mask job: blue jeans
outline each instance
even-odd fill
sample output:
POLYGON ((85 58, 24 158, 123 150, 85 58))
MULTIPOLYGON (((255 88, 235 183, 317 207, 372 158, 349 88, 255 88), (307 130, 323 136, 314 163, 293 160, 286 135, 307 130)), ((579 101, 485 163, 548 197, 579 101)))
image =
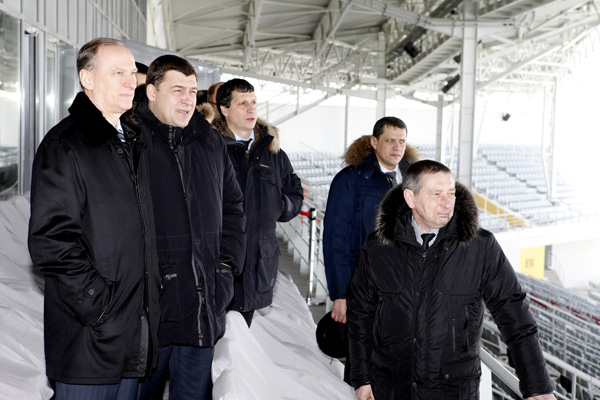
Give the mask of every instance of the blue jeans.
POLYGON ((212 394, 211 368, 213 357, 213 347, 202 348, 191 346, 168 345, 170 346, 159 347, 158 362, 157 368, 148 379, 139 379, 141 383, 138 392, 138 399, 143 400, 163 399, 162 389, 167 378, 170 373, 169 388, 169 400, 176 400, 183 399, 212 400, 212 394))
POLYGON ((108 385, 81 385, 56 382, 56 391, 55 389, 56 400, 135 400, 139 381, 136 377, 132 379, 122 379, 120 383, 108 385))

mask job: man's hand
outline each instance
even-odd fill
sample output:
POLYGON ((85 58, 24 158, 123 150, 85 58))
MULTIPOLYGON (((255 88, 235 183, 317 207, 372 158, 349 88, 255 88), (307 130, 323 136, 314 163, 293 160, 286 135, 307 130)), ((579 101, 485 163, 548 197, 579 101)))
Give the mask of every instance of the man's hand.
POLYGON ((369 385, 364 385, 360 387, 355 391, 355 395, 357 400, 375 400, 372 391, 370 383, 369 385))
POLYGON ((334 299, 333 307, 331 313, 331 317, 337 322, 341 322, 345 324, 347 320, 346 319, 346 312, 347 310, 346 299, 336 299, 335 301, 334 299))
POLYGON ((531 397, 529 397, 528 400, 556 400, 556 397, 553 395, 555 394, 549 393, 551 394, 547 394, 531 397))

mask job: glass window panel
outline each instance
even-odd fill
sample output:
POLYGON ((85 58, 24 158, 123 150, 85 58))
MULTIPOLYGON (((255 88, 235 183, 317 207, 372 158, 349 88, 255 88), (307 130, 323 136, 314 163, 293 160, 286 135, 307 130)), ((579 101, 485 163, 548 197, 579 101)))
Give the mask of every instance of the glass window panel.
POLYGON ((0 30, 2 38, 0 42, 0 159, 0 198, 6 198, 17 192, 19 148, 20 109, 19 42, 20 33, 18 20, 0 11, 0 30))

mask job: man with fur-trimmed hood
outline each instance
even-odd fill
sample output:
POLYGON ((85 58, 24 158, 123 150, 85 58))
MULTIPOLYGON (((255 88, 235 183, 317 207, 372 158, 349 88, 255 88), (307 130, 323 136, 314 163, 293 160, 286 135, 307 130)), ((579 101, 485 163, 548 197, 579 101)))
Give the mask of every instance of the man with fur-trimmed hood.
POLYGON ((389 192, 383 200, 377 217, 376 230, 367 238, 348 288, 348 324, 351 367, 350 377, 358 400, 445 399, 479 400, 479 381, 481 374, 479 355, 485 305, 490 312, 507 346, 509 358, 520 381, 520 389, 524 398, 542 400, 554 399, 552 383, 546 371, 544 357, 539 344, 536 324, 514 270, 492 233, 479 227, 477 206, 474 197, 467 188, 455 181, 449 169, 438 161, 424 160, 413 164, 406 170, 403 183, 389 192))
POLYGON ((300 179, 294 174, 292 166, 285 152, 281 150, 277 128, 258 118, 256 97, 253 85, 242 79, 231 79, 217 89, 216 103, 219 112, 211 124, 224 136, 230 157, 235 169, 237 180, 244 194, 244 206, 247 217, 246 229, 247 237, 247 249, 243 273, 240 277, 236 277, 234 297, 231 308, 241 313, 250 327, 254 311, 271 305, 278 268, 278 258, 280 251, 276 236, 276 222, 287 222, 299 214, 303 200, 303 192, 300 179))
POLYGON ((325 269, 330 299, 334 302, 331 316, 335 321, 346 323, 346 288, 348 284, 360 250, 366 238, 375 228, 375 218, 378 206, 389 189, 402 182, 402 175, 409 165, 420 158, 418 151, 407 144, 407 126, 403 121, 395 117, 384 117, 377 121, 373 129, 373 134, 360 137, 345 151, 344 160, 347 166, 336 175, 331 184, 324 221, 323 246, 325 269))

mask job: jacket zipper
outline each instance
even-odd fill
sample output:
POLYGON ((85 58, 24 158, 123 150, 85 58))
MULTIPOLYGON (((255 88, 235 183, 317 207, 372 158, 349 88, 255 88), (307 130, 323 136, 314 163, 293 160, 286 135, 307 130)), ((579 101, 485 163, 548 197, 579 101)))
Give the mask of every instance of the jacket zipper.
POLYGON ((140 362, 145 365, 144 375, 151 371, 152 349, 152 338, 150 334, 151 330, 149 314, 148 270, 147 245, 146 247, 147 236, 146 225, 143 210, 140 199, 139 186, 139 182, 133 161, 131 143, 122 141, 121 145, 124 150, 126 160, 134 184, 143 237, 144 237, 144 299, 143 310, 145 314, 141 320, 142 328, 141 339, 142 346, 146 337, 147 341, 147 348, 143 355, 146 358, 141 357, 140 362))
MULTIPOLYGON (((203 345, 204 334, 202 332, 203 329, 202 324, 202 309, 205 299, 204 290, 203 286, 205 279, 200 282, 201 270, 194 258, 192 248, 192 263, 191 267, 194 274, 197 292, 199 299, 199 305, 197 314, 198 340, 199 346, 203 345)), ((190 215, 190 209, 186 189, 182 164, 179 155, 178 148, 179 144, 174 143, 174 133, 175 128, 173 126, 169 126, 169 135, 168 142, 175 158, 177 164, 184 197, 188 210, 188 215, 190 215)), ((193 229, 189 229, 192 235, 192 243, 194 243, 193 229)))

